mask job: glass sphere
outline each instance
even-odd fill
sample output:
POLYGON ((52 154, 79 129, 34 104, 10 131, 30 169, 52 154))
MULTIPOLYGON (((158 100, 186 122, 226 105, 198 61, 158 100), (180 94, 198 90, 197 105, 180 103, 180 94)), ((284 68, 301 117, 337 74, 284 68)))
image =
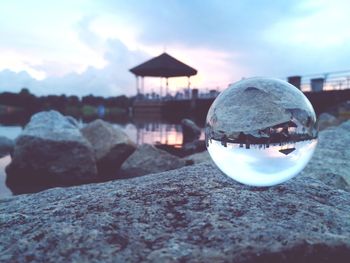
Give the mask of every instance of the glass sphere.
POLYGON ((205 131, 207 149, 211 157, 220 170, 233 179, 241 183, 253 186, 271 186, 284 182, 298 174, 306 165, 311 158, 317 143, 318 130, 316 122, 316 116, 312 105, 302 92, 292 85, 284 81, 268 78, 248 78, 231 85, 218 96, 210 107, 207 115, 205 131))

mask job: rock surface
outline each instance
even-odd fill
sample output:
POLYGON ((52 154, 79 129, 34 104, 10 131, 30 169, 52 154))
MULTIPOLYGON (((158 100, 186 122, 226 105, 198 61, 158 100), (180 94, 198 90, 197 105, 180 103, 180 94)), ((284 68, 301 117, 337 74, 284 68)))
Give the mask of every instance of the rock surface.
POLYGON ((321 113, 318 118, 318 122, 319 130, 323 130, 329 127, 336 126, 338 125, 340 121, 334 116, 328 113, 321 113))
POLYGON ((241 185, 226 177, 209 162, 167 172, 125 180, 60 189, 51 189, 37 194, 18 196, 0 201, 0 262, 87 262, 264 262, 349 262, 350 254, 350 193, 330 187, 318 180, 306 177, 297 177, 282 185, 268 188, 254 188, 241 185))
POLYGON ((201 134, 201 130, 192 120, 188 119, 183 119, 181 122, 183 137, 183 144, 195 141, 196 140, 198 140, 201 134))
POLYGON ((341 121, 348 120, 350 119, 350 101, 345 101, 347 102, 344 102, 339 105, 338 104, 337 114, 338 112, 338 117, 341 121))
POLYGON ((208 151, 205 150, 205 151, 197 153, 184 157, 183 160, 185 160, 186 164, 190 165, 195 164, 197 164, 205 162, 212 161, 208 151))
POLYGON ((9 154, 11 154, 13 153, 14 145, 14 141, 6 137, 2 136, 0 136, 0 158, 9 154))
POLYGON ((155 147, 148 144, 144 144, 139 146, 136 150, 122 165, 119 177, 134 177, 148 174, 153 173, 161 172, 175 169, 180 168, 186 165, 185 161, 177 157, 155 147))
POLYGON ((319 133, 319 140, 318 145, 312 158, 301 174, 305 176, 310 176, 325 181, 326 183, 345 190, 350 191, 350 152, 349 148, 350 142, 350 121, 347 121, 336 127, 329 128, 319 133))
POLYGON ((73 185, 98 181, 97 172, 94 155, 90 144, 81 134, 77 126, 73 124, 71 120, 54 111, 41 112, 32 116, 31 120, 16 140, 12 162, 6 168, 7 178, 6 183, 11 190, 16 194, 36 191, 51 187, 73 185))
POLYGON ((198 140, 198 139, 191 142, 186 143, 182 145, 182 151, 187 155, 188 155, 200 152, 206 150, 205 140, 198 140))
POLYGON ((91 144, 94 150, 99 176, 101 178, 106 178, 106 179, 115 177, 120 167, 125 160, 133 153, 136 148, 135 143, 131 141, 129 137, 121 130, 102 120, 98 119, 86 125, 81 131, 84 136, 91 144))

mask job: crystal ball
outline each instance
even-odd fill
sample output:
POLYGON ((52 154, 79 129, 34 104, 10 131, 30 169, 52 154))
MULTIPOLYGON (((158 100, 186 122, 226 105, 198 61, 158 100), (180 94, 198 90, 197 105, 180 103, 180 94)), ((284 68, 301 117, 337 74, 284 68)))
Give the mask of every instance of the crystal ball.
POLYGON ((206 120, 205 133, 207 149, 214 162, 223 173, 242 184, 261 187, 275 185, 286 181, 297 175, 306 165, 313 155, 317 142, 318 131, 314 109, 309 101, 301 91, 287 82, 270 78, 248 78, 232 84, 217 97, 209 109, 206 120))

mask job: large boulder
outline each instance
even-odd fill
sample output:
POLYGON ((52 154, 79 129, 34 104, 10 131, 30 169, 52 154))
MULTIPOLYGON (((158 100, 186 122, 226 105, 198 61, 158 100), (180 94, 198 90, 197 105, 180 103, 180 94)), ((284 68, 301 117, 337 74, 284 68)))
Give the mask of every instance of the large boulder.
POLYGON ((2 157, 13 153, 14 145, 14 141, 6 137, 2 136, 0 136, 0 158, 2 157))
POLYGON ((246 262, 323 262, 349 262, 350 254, 350 193, 333 188, 316 179, 299 176, 281 185, 267 188, 255 188, 242 185, 225 176, 210 162, 162 173, 99 184, 93 184, 63 189, 51 189, 40 193, 14 197, 0 201, 0 225, 1 229, 0 250, 0 262, 7 262, 108 262, 246 262))
POLYGON ((183 119, 181 122, 183 137, 183 144, 195 141, 195 140, 199 139, 199 138, 201 134, 201 130, 192 120, 188 119, 183 119))
POLYGON ((87 139, 91 144, 94 150, 98 171, 100 178, 104 178, 107 179, 115 177, 122 163, 133 153, 136 148, 135 143, 131 141, 129 137, 121 130, 102 120, 98 119, 88 124, 83 128, 81 130, 82 133, 87 139))
POLYGON ((147 144, 142 144, 144 145, 139 146, 135 152, 123 163, 119 176, 122 177, 132 177, 171 170, 175 169, 180 168, 186 165, 186 162, 178 157, 170 154, 151 145, 147 144))
POLYGON ((328 113, 321 113, 318 118, 318 122, 319 130, 323 130, 329 127, 336 126, 341 122, 334 116, 328 113))
POLYGON ((203 140, 197 140, 199 139, 183 144, 181 149, 183 154, 186 155, 188 155, 200 152, 207 150, 206 149, 205 141, 203 140))
POLYGON ((94 154, 91 145, 81 134, 77 126, 69 119, 55 111, 39 112, 32 116, 31 120, 16 140, 12 161, 6 168, 7 177, 6 183, 11 190, 16 194, 36 191, 51 187, 60 186, 66 186, 94 182, 98 180, 94 154))
POLYGON ((212 161, 211 157, 210 156, 208 151, 203 151, 198 153, 197 153, 184 157, 183 160, 185 160, 186 164, 189 165, 197 164, 205 162, 212 161))
POLYGON ((348 120, 350 119, 350 100, 349 100, 345 102, 344 102, 339 105, 338 106, 338 116, 341 121, 348 120))
POLYGON ((347 121, 336 127, 329 128, 319 133, 319 142, 312 158, 300 175, 309 176, 322 180, 326 183, 350 192, 350 151, 349 147, 350 143, 350 121, 347 121))

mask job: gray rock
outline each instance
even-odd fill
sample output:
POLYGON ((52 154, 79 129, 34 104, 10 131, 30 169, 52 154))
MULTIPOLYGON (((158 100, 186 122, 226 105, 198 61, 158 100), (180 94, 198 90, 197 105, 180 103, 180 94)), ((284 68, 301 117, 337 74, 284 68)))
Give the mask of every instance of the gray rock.
POLYGON ((166 171, 183 167, 186 164, 184 160, 180 159, 180 158, 170 154, 165 151, 158 149, 151 145, 147 144, 142 144, 144 145, 139 146, 135 152, 123 163, 120 173, 119 177, 132 177, 144 175, 154 173, 166 171))
POLYGON ((188 142, 182 145, 182 152, 187 155, 192 154, 206 150, 205 140, 199 140, 197 139, 191 142, 188 142))
POLYGON ((81 126, 80 124, 74 117, 70 116, 65 116, 67 120, 68 121, 73 125, 77 127, 78 128, 82 127, 81 126))
POLYGON ((337 106, 337 114, 340 121, 345 121, 350 119, 350 100, 344 102, 337 106))
POLYGON ((183 137, 183 144, 197 140, 199 138, 201 134, 201 130, 192 120, 188 119, 183 119, 181 122, 183 137))
POLYGON ((2 157, 13 153, 14 145, 14 141, 6 137, 2 136, 0 136, 0 158, 2 157))
POLYGON ((186 164, 190 165, 194 164, 198 164, 204 162, 212 161, 210 156, 207 150, 202 152, 197 153, 187 156, 182 159, 185 160, 186 164))
POLYGON ((31 120, 16 140, 12 162, 6 168, 7 178, 6 183, 11 190, 16 194, 36 191, 51 187, 72 185, 93 182, 98 180, 94 155, 90 144, 81 134, 78 128, 72 124, 70 120, 55 111, 41 112, 32 116, 31 120))
POLYGON ((347 121, 336 127, 329 128, 319 133, 319 139, 317 147, 312 158, 301 174, 304 176, 310 176, 324 181, 328 184, 346 190, 350 191, 350 152, 349 148, 350 142, 350 121, 347 121))
POLYGON ((20 196, 0 201, 0 225, 1 229, 0 250, 0 262, 7 262, 199 262, 344 262, 348 262, 350 255, 350 193, 330 187, 318 180, 299 176, 282 185, 268 188, 254 188, 241 185, 224 175, 210 163, 206 163, 167 172, 125 180, 60 189, 52 189, 36 194, 20 196))
POLYGON ((100 178, 104 178, 106 179, 115 177, 122 163, 135 151, 136 147, 135 143, 121 130, 102 120, 98 119, 86 125, 81 131, 85 138, 90 142, 93 147, 97 164, 98 172, 100 178))
POLYGON ((339 120, 334 116, 328 113, 323 113, 319 115, 318 120, 318 124, 319 130, 323 130, 329 127, 336 126, 339 124, 339 120))

